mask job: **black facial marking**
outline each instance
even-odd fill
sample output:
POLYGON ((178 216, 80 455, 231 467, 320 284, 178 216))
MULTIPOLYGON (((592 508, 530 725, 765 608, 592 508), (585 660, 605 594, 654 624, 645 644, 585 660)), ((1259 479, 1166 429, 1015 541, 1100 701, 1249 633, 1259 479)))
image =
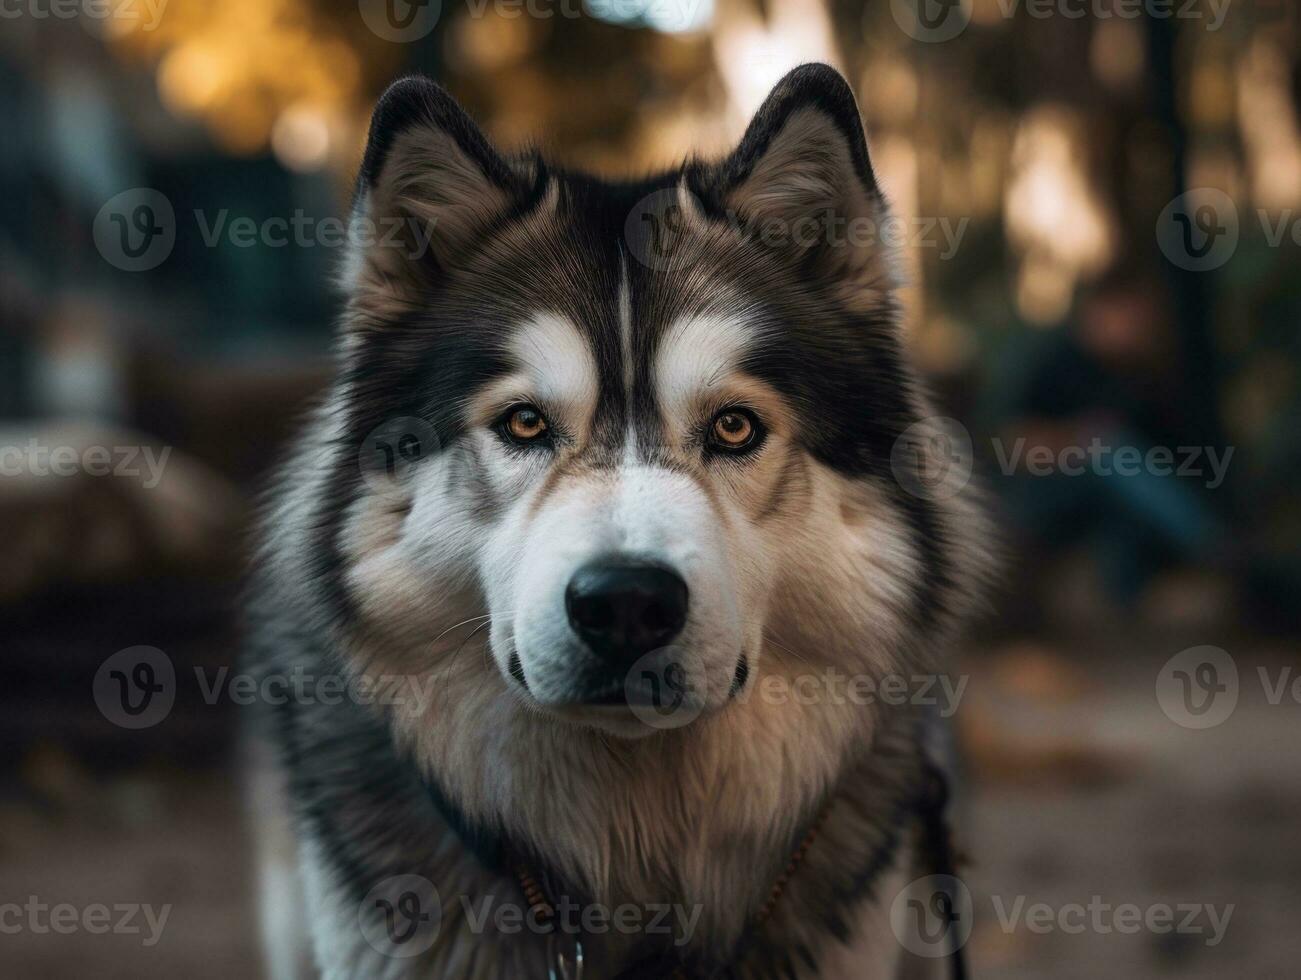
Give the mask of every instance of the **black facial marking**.
POLYGON ((750 669, 747 656, 743 653, 737 664, 729 695, 730 698, 737 696, 744 688, 748 680, 750 669))
POLYGON ((529 688, 522 666, 522 662, 517 652, 512 652, 508 660, 508 671, 511 677, 517 682, 528 692, 529 688))

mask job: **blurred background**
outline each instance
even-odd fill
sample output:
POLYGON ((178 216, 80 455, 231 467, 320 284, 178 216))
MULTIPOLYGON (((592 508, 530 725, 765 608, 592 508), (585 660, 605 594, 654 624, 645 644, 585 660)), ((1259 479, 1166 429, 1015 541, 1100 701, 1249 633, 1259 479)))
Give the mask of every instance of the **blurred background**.
POLYGON ((858 93, 876 170, 904 228, 908 341, 998 509, 1008 573, 985 624, 961 654, 969 684, 957 715, 969 777, 960 835, 978 916, 969 948, 976 976, 1293 976, 1301 942, 1291 916, 1301 897, 1297 739, 1301 557, 1301 17, 1296 0, 486 0, 221 0, 11 0, 0 13, 0 681, 0 902, 172 904, 162 938, 0 929, 0 976, 221 978, 258 975, 249 852, 240 814, 230 698, 204 694, 238 650, 237 595, 254 495, 328 371, 340 236, 371 105, 393 77, 417 70, 443 81, 504 147, 535 140, 557 159, 608 175, 636 173, 730 146, 773 83, 794 64, 817 59, 840 67, 858 93), (1026 902, 1235 905, 1223 942, 1183 932, 1006 929, 993 909, 1026 902), (109 656, 141 644, 163 650, 177 671, 175 704, 159 723, 129 729, 105 716, 92 692, 109 656), (1237 702, 1207 718, 1171 686, 1205 646, 1226 651, 1237 702))

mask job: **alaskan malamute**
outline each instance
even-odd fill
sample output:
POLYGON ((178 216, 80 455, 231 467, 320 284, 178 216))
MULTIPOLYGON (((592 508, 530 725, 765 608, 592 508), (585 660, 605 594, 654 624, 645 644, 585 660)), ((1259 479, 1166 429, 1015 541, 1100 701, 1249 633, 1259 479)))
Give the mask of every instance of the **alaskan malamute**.
POLYGON ((953 964, 901 940, 890 915, 905 884, 948 869, 930 746, 938 716, 923 697, 983 564, 976 513, 953 486, 934 493, 926 479, 929 411, 904 354, 893 258, 878 232, 887 216, 851 90, 832 68, 808 64, 779 82, 731 155, 638 181, 612 182, 549 165, 539 154, 502 155, 440 86, 417 77, 395 83, 376 107, 356 193, 335 383, 277 480, 250 599, 251 668, 289 693, 264 706, 250 741, 271 976, 452 979, 938 976, 953 964))

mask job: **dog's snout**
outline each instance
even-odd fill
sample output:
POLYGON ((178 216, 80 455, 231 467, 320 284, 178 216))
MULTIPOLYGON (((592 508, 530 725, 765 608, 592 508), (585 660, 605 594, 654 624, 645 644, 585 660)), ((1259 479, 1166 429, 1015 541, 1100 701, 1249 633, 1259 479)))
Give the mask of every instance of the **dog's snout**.
POLYGON ((596 561, 579 569, 568 584, 565 596, 567 614, 573 629, 596 655, 608 661, 618 660, 628 664, 643 654, 669 643, 685 626, 688 608, 688 588, 681 576, 669 569, 650 563, 615 558, 596 561))

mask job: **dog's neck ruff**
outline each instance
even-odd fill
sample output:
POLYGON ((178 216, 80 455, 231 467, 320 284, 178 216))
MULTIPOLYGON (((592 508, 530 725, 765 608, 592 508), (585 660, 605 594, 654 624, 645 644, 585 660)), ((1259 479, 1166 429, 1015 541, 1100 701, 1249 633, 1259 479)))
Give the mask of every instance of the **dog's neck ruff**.
MULTIPOLYGON (((783 894, 787 884, 803 862, 829 812, 831 805, 831 800, 821 810, 771 889, 767 899, 754 919, 753 929, 761 929, 771 916, 783 894)), ((581 936, 574 936, 572 952, 567 953, 561 950, 556 942, 549 943, 547 952, 548 980, 583 980, 584 958, 581 936)), ((540 921, 550 925, 553 940, 558 933, 555 924, 555 912, 543 886, 524 863, 516 869, 527 903, 538 913, 540 921)), ((673 966, 663 980, 690 980, 683 966, 679 964, 673 966)))
MULTIPOLYGON (((615 980, 710 980, 717 977, 748 977, 747 963, 809 960, 810 936, 819 930, 841 935, 846 923, 834 919, 824 907, 838 899, 847 905, 869 893, 904 849, 903 832, 915 831, 911 863, 915 875, 936 876, 941 887, 955 875, 955 861, 946 813, 949 799, 948 779, 941 769, 921 755, 919 765, 896 802, 892 826, 856 864, 846 856, 840 841, 830 840, 819 850, 814 849, 828 823, 842 832, 853 828, 858 786, 837 790, 823 802, 751 920, 738 946, 721 961, 668 950, 618 965, 615 980), (853 872, 846 878, 834 881, 827 873, 832 867, 853 872)), ((526 855, 499 841, 493 871, 516 877, 526 902, 548 933, 544 960, 538 959, 536 976, 554 980, 592 980, 585 959, 582 933, 561 928, 555 913, 558 877, 538 858, 526 855)), ((965 980, 966 972, 960 944, 955 944, 947 954, 951 980, 965 980)), ((870 767, 855 769, 848 777, 870 778, 870 767)), ((945 899, 951 909, 956 897, 949 893, 945 899)))

